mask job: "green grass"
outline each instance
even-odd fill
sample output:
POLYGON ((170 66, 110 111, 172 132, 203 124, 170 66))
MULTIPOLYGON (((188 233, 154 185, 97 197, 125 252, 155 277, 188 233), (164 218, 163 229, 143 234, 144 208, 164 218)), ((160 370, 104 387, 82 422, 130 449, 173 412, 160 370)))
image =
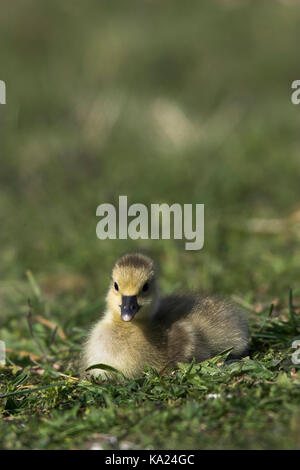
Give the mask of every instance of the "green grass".
POLYGON ((296 2, 191 1, 188 8, 181 0, 114 2, 22 1, 15 7, 7 1, 0 1, 0 79, 7 83, 7 104, 0 107, 0 260, 0 340, 7 342, 7 366, 0 369, 0 447, 4 449, 34 449, 113 448, 237 448, 300 448, 300 366, 292 363, 292 341, 300 336, 299 159, 299 107, 290 104, 291 82, 299 77, 297 34, 300 14, 296 2), (247 308, 251 330, 251 357, 223 365, 220 357, 202 364, 185 365, 161 375, 149 370, 134 382, 119 378, 103 384, 78 380, 78 362, 82 341, 103 308, 113 262, 121 253, 146 249, 160 265, 161 290, 192 289, 229 296, 247 308), (116 240, 99 241, 96 236, 96 207, 103 202, 117 203, 119 194, 128 194, 128 203, 205 203, 205 247, 199 252, 184 251, 184 241, 116 240))
MULTIPOLYGON (((167 371, 161 375, 152 370, 146 370, 144 375, 137 379, 128 381, 121 377, 106 382, 78 380, 78 355, 80 340, 84 334, 84 329, 77 326, 66 326, 70 319, 60 323, 68 332, 67 339, 61 338, 62 330, 58 328, 54 341, 50 326, 44 325, 37 321, 27 329, 28 316, 15 315, 10 324, 16 329, 19 321, 18 334, 12 334, 10 330, 2 329, 6 342, 16 348, 8 354, 8 365, 0 369, 1 385, 0 389, 2 420, 0 424, 3 448, 41 448, 46 449, 91 448, 94 444, 105 449, 125 448, 174 449, 215 448, 298 448, 300 424, 299 406, 300 390, 300 365, 292 365, 292 339, 299 338, 299 309, 286 301, 276 315, 265 307, 258 320, 254 314, 250 314, 252 326, 251 356, 239 361, 223 362, 226 355, 214 358, 201 364, 181 364, 178 370, 167 371), (19 351, 22 343, 23 352, 19 351)), ((58 305, 46 302, 40 298, 32 297, 31 309, 46 319, 48 311, 55 312, 58 305)))

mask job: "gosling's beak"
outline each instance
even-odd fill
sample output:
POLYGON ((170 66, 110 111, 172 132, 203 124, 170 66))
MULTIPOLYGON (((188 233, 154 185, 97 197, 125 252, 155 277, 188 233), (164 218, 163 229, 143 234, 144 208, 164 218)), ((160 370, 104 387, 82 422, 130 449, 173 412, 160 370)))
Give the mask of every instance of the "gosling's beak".
POLYGON ((135 295, 133 296, 122 296, 121 312, 121 316, 122 320, 127 321, 131 321, 140 308, 140 307, 137 302, 137 296, 135 295))

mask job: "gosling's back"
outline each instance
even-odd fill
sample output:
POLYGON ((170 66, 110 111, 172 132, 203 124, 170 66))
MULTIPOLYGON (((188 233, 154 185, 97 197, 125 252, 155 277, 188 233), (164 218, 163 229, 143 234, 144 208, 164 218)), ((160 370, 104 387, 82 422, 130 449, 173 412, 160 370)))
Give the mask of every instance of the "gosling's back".
POLYGON ((238 358, 247 354, 249 338, 248 324, 245 312, 238 306, 232 303, 216 297, 207 297, 196 294, 181 294, 177 295, 169 295, 162 298, 157 312, 153 319, 158 325, 160 324, 163 329, 167 328, 168 348, 168 354, 170 362, 188 362, 194 357, 197 363, 205 360, 227 349, 233 347, 230 358, 238 358))

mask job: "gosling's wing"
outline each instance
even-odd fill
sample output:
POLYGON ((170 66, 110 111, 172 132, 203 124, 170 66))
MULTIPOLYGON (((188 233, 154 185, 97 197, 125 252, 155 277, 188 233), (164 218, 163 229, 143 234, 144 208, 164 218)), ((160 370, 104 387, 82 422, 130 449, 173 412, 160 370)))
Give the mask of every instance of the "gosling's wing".
POLYGON ((218 353, 233 346, 232 357, 239 357, 245 354, 248 349, 249 336, 248 321, 245 311, 239 306, 227 300, 216 297, 208 297, 204 298, 200 297, 197 301, 189 318, 189 320, 193 326, 194 330, 205 339, 211 351, 218 353))
MULTIPOLYGON (((170 347, 172 356, 180 356, 185 351, 191 351, 190 358, 194 355, 196 359, 200 361, 219 353, 227 348, 234 347, 232 357, 240 356, 245 354, 248 347, 249 335, 247 318, 243 309, 233 303, 217 297, 203 296, 196 294, 175 294, 164 297, 161 301, 160 307, 154 318, 157 324, 167 329, 170 347), (178 349, 179 353, 175 353, 178 349)), ((182 356, 188 359, 188 355, 185 352, 182 356)))

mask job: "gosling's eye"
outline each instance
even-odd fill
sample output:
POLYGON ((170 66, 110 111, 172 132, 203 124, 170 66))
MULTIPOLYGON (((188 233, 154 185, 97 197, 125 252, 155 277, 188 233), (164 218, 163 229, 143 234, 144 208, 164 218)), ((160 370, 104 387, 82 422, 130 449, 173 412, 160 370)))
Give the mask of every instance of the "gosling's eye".
POLYGON ((119 291, 119 287, 117 283, 118 282, 114 282, 114 287, 116 291, 119 291))
POLYGON ((142 289, 144 293, 145 292, 149 289, 149 284, 146 282, 143 287, 142 289))

